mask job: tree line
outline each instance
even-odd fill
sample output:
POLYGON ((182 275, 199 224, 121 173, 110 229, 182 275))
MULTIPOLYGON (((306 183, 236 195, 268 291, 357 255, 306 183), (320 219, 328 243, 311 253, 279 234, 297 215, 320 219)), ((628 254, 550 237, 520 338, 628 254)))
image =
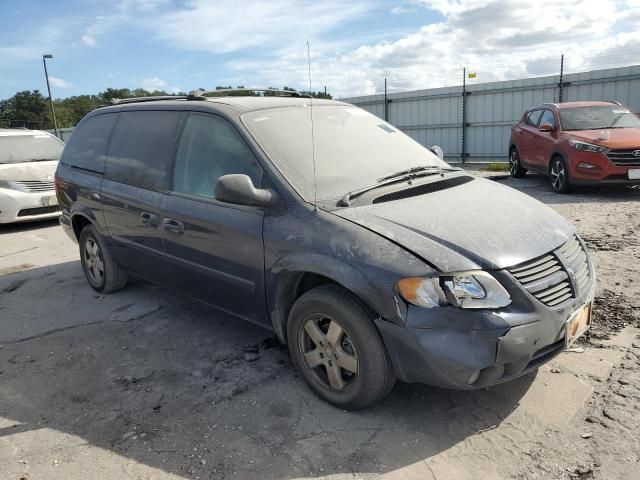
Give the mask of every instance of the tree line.
MULTIPOLYGON (((48 100, 39 90, 24 90, 17 93, 10 98, 0 101, 0 128, 52 129, 54 125, 48 100)), ((171 96, 186 95, 186 92, 171 93, 163 91, 150 91, 140 88, 135 89, 121 88, 109 88, 94 95, 79 95, 53 101, 58 128, 74 127, 87 113, 101 106, 108 105, 114 100, 136 97, 155 96, 171 96)), ((253 96, 259 94, 249 90, 243 90, 245 86, 237 86, 238 92, 230 92, 229 95, 253 96)), ((300 92, 318 98, 333 98, 330 94, 319 91, 317 92, 300 92)), ((217 86, 215 90, 234 88, 230 86, 217 86)), ((294 91, 294 89, 286 86, 281 90, 294 91)))

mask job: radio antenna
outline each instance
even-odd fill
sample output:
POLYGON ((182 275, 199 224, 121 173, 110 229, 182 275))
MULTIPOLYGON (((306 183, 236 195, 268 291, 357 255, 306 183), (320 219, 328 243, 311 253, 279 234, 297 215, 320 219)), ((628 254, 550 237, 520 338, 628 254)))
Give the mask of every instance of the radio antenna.
POLYGON ((317 211, 317 194, 316 171, 316 163, 315 142, 314 133, 313 110, 313 102, 312 85, 311 68, 310 49, 310 45, 309 41, 307 41, 308 73, 309 84, 310 104, 310 119, 311 131, 312 153, 313 175, 314 203, 315 210, 317 211))

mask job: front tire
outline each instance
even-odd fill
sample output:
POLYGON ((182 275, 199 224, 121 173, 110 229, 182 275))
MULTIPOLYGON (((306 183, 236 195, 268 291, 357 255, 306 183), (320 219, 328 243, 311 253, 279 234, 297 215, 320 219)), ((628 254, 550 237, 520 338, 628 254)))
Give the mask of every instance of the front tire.
POLYGON ((550 182, 552 188, 555 193, 563 194, 571 192, 571 187, 568 169, 563 158, 559 157, 554 157, 551 162, 549 173, 550 182))
POLYGON ((395 374, 381 337, 374 325, 368 312, 349 292, 336 285, 323 285, 307 292, 296 301, 290 312, 287 328, 289 349, 295 366, 311 389, 321 398, 340 408, 351 410, 361 409, 375 404, 387 395, 395 383, 395 374))
POLYGON ((512 148, 510 152, 509 159, 509 163, 510 173, 513 178, 522 178, 526 176, 527 170, 521 166, 518 152, 516 148, 512 148))
POLYGON ((109 293, 120 290, 126 286, 127 280, 127 271, 115 263, 104 241, 92 225, 87 225, 81 232, 79 239, 79 243, 81 262, 84 272, 88 282, 93 289, 101 293, 109 293))

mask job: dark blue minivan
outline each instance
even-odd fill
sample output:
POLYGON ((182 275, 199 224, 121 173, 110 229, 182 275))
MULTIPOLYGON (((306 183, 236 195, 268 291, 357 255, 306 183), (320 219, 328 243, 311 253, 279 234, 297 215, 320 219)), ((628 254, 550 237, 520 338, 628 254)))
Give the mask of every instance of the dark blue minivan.
POLYGON ((459 389, 475 389, 510 380, 535 369, 562 351, 588 329, 596 277, 584 245, 571 224, 545 205, 508 187, 466 174, 381 119, 346 103, 306 98, 290 92, 289 96, 192 96, 131 99, 92 111, 79 123, 65 148, 56 175, 57 196, 62 210, 61 224, 79 245, 82 267, 92 288, 105 294, 125 287, 129 272, 208 303, 236 317, 270 328, 289 346, 293 362, 309 386, 322 398, 342 408, 359 409, 383 399, 397 379, 459 389))

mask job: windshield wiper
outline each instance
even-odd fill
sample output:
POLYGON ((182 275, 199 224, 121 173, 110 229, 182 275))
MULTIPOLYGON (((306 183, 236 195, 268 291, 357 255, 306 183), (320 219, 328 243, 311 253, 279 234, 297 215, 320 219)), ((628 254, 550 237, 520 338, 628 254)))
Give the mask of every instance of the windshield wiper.
POLYGON ((408 169, 409 173, 399 173, 378 179, 376 184, 347 192, 338 202, 338 206, 350 206, 350 200, 372 190, 393 184, 399 183, 419 177, 430 176, 440 174, 444 171, 456 171, 461 169, 443 169, 439 167, 413 167, 418 170, 408 169))
POLYGON ((378 183, 391 179, 404 176, 408 174, 430 170, 441 170, 441 167, 435 166, 416 166, 418 167, 413 167, 403 170, 394 173, 377 179, 378 183))

